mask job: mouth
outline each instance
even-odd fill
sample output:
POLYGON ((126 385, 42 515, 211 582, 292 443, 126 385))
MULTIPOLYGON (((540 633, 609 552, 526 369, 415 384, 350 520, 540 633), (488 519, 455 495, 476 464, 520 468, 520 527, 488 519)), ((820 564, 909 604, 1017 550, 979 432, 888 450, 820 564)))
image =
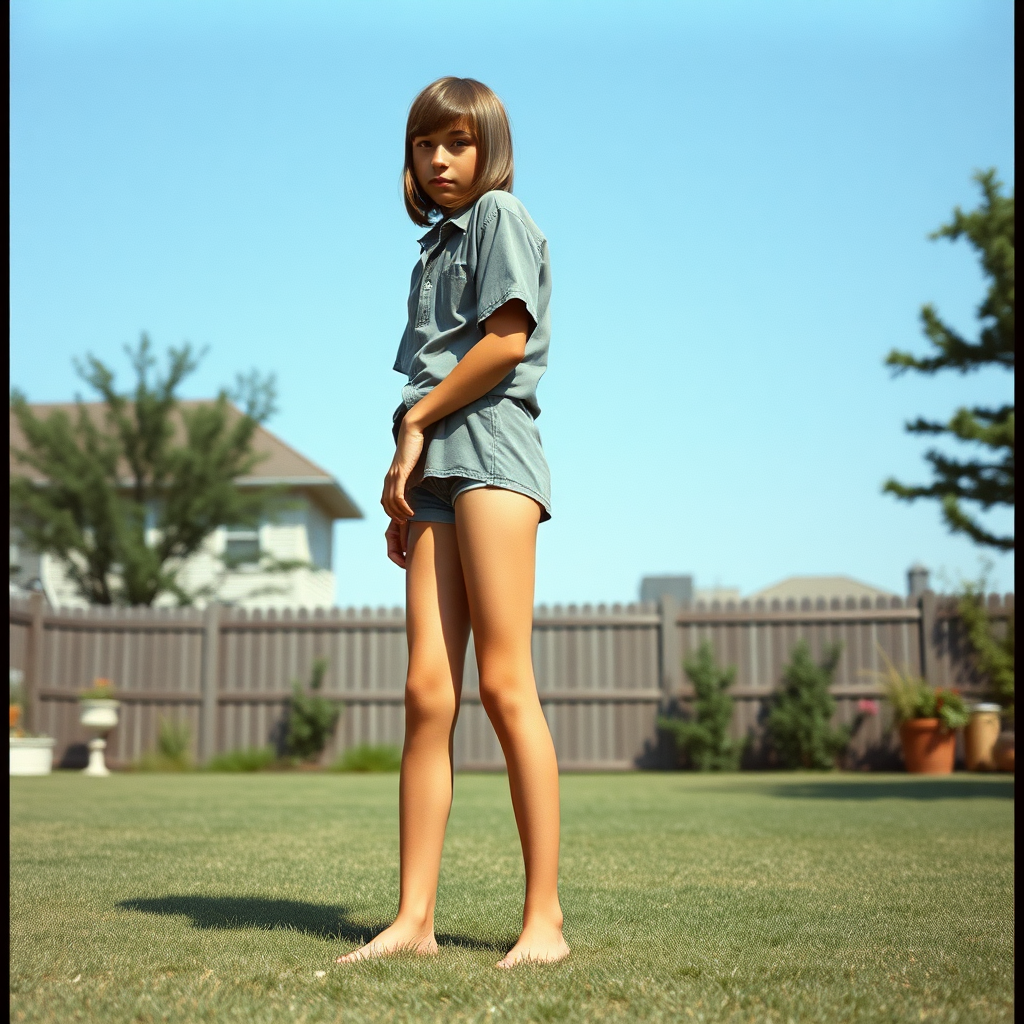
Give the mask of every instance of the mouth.
POLYGON ((435 177, 428 182, 428 183, 436 187, 454 186, 455 183, 447 179, 440 177, 435 177))

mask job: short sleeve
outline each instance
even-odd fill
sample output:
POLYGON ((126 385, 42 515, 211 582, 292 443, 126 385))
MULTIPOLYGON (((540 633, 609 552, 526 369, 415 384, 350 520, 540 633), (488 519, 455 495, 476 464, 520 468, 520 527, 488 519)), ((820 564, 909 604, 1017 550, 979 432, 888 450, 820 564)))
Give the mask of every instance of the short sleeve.
POLYGON ((505 303, 513 299, 522 300, 536 325, 539 321, 539 299, 542 258, 539 247, 526 223, 512 211, 498 207, 481 226, 474 277, 477 299, 477 323, 482 328, 484 321, 505 303))

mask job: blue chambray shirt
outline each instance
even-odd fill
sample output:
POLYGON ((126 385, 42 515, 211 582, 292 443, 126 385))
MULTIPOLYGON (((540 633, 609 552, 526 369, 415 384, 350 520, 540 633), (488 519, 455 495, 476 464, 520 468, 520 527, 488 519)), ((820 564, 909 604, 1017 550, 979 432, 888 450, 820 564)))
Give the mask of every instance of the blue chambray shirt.
POLYGON ((412 273, 407 323, 393 368, 409 378, 402 391, 403 404, 395 413, 396 426, 401 416, 435 386, 484 335, 484 321, 508 300, 521 299, 535 322, 522 361, 488 394, 519 399, 535 420, 541 414, 536 395, 537 385, 546 368, 550 333, 549 305, 551 286, 547 241, 520 201, 509 192, 496 190, 485 193, 470 207, 435 224, 420 240, 421 256, 412 273))

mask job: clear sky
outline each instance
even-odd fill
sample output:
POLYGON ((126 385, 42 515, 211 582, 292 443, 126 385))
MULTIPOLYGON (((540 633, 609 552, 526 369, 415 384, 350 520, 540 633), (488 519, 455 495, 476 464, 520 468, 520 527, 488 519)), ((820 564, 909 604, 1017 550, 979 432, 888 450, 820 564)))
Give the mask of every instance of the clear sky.
MULTIPOLYGON (((976 205, 975 169, 993 167, 1013 182, 1012 0, 613 1, 411 2, 13 0, 11 14, 11 381, 36 401, 70 400, 80 388, 71 361, 89 350, 128 374, 121 348, 147 330, 160 350, 187 340, 211 350, 185 393, 205 398, 250 366, 278 374, 281 410, 268 427, 336 476, 366 515, 334 528, 339 604, 402 604, 403 572, 385 559, 380 491, 393 447, 389 428, 403 380, 391 368, 404 323, 406 291, 421 232, 405 215, 398 188, 405 114, 416 91, 445 73, 482 79, 506 101, 516 135, 516 191, 548 238, 553 262, 553 336, 538 422, 553 474, 553 519, 539 529, 537 600, 545 602, 635 601, 643 574, 692 573, 698 586, 736 586, 746 593, 792 574, 846 574, 904 594, 906 567, 920 559, 949 584, 978 573, 980 549, 945 532, 934 503, 903 504, 879 491, 885 477, 926 481, 925 442, 903 433, 902 423, 919 415, 946 419, 959 404, 1001 404, 1012 391, 1008 373, 891 378, 881 361, 892 346, 925 352, 917 310, 931 299, 944 317, 973 336, 983 282, 969 248, 926 239, 956 205, 976 205)), ((993 558, 995 587, 1012 588, 1013 558, 993 558)))

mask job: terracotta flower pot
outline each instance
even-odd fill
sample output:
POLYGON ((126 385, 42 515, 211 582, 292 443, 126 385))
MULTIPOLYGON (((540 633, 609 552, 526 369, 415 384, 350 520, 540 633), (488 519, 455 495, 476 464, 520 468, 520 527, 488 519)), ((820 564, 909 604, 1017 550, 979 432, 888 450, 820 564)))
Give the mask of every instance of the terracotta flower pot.
POLYGON ((901 724, 900 731, 903 754, 906 770, 910 773, 937 774, 948 774, 953 772, 956 742, 956 733, 943 727, 940 718, 910 720, 901 724))

